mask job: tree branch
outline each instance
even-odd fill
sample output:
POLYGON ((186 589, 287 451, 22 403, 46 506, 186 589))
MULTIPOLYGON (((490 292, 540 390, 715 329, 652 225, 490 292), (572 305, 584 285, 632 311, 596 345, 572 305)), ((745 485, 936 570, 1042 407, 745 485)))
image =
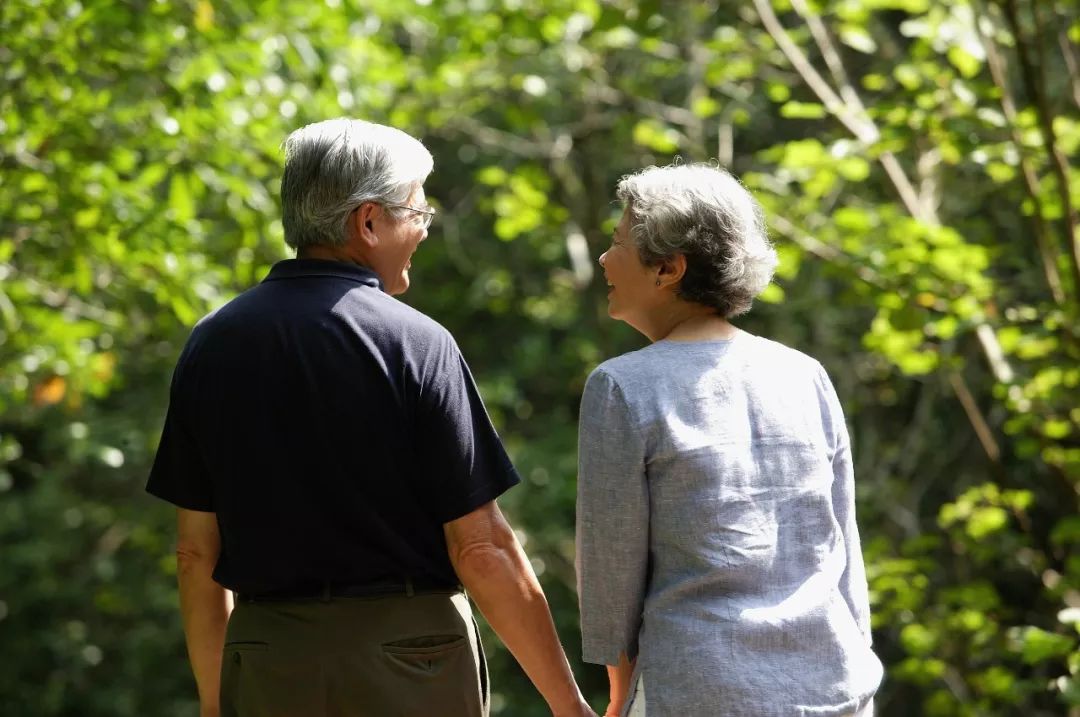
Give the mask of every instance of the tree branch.
POLYGON ((962 375, 956 371, 951 371, 949 375, 949 381, 963 408, 985 452, 992 462, 996 463, 1000 461, 1001 451, 992 431, 977 404, 962 375))
MULTIPOLYGON (((1080 299, 1080 236, 1076 235, 1077 216, 1071 200, 1068 177, 1068 163, 1058 144, 1053 122, 1054 115, 1045 92, 1045 77, 1041 61, 1036 63, 1032 56, 1032 50, 1021 29, 1015 0, 1005 0, 1003 6, 1005 14, 1014 38, 1021 67, 1021 76, 1035 107, 1045 148, 1051 158, 1062 208, 1062 228, 1070 250, 1071 267, 1073 271, 1074 295, 1080 299)), ((1043 34, 1041 21, 1036 4, 1033 8, 1032 20, 1035 28, 1036 48, 1040 47, 1043 34)))
POLYGON ((516 155, 535 159, 542 158, 547 158, 551 155, 552 147, 483 124, 471 117, 462 115, 457 115, 446 125, 466 135, 472 140, 482 145, 516 155))
MULTIPOLYGON (((876 125, 861 107, 853 107, 843 101, 815 69, 802 51, 792 40, 772 9, 770 0, 754 0, 755 7, 766 29, 804 81, 832 114, 861 141, 868 145, 876 142, 881 136, 876 125)), ((938 219, 932 213, 928 216, 920 201, 917 193, 896 157, 890 152, 882 152, 879 161, 897 190, 904 205, 913 217, 936 225, 938 219)))
POLYGON ((660 119, 667 123, 689 128, 700 123, 700 119, 687 109, 640 97, 630 97, 620 90, 611 86, 602 84, 594 80, 589 87, 597 99, 607 104, 624 107, 632 102, 638 111, 660 119))
POLYGON ((1062 305, 1066 299, 1057 265, 1058 246, 1044 219, 1043 203, 1040 196, 1039 181, 1029 153, 1020 135, 1017 123, 1017 113, 1013 97, 1008 87, 1002 56, 993 37, 986 32, 981 19, 989 19, 980 0, 975 0, 972 5, 976 15, 975 24, 987 57, 987 63, 992 80, 1000 93, 1000 104, 1019 156, 1021 171, 1029 198, 1032 202, 1036 241, 1045 278, 1055 303, 1062 305))
POLYGON ((717 152, 717 159, 722 167, 731 167, 733 162, 734 150, 734 131, 733 122, 729 119, 725 112, 720 121, 718 127, 717 152))
POLYGON ((821 259, 840 265, 849 270, 859 278, 867 283, 879 288, 885 288, 885 282, 873 269, 868 266, 854 262, 846 254, 832 246, 823 242, 802 230, 782 215, 775 214, 769 217, 770 225, 800 246, 805 251, 821 259))
POLYGON ((1078 67, 1078 61, 1071 42, 1069 40, 1067 28, 1063 28, 1058 35, 1058 41, 1069 75, 1073 101, 1080 109, 1080 67, 1078 67))
POLYGON ((791 0, 792 7, 806 22, 817 45, 839 89, 839 93, 846 103, 857 109, 859 113, 865 114, 866 110, 854 86, 850 81, 838 51, 819 15, 809 12, 805 0, 791 0))
POLYGON ((873 122, 853 111, 821 76, 813 66, 799 47, 793 42, 773 11, 769 0, 754 0, 754 4, 765 28, 792 65, 813 92, 830 112, 861 141, 871 145, 879 139, 880 134, 873 122))

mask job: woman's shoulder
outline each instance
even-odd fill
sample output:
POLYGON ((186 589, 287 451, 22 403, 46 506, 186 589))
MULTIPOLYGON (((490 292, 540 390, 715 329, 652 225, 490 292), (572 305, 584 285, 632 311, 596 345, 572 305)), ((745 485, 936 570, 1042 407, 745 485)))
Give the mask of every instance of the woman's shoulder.
POLYGON ((669 363, 672 358, 656 350, 657 344, 651 344, 645 347, 610 358, 598 365, 590 374, 590 380, 598 380, 603 379, 617 384, 629 381, 635 381, 642 376, 656 373, 669 363))
POLYGON ((741 331, 734 339, 723 341, 662 341, 611 358, 598 365, 591 373, 587 382, 624 391, 632 390, 635 395, 657 391, 668 392, 687 382, 694 383, 703 375, 715 375, 718 370, 726 375, 729 382, 803 382, 817 379, 825 371, 815 358, 780 342, 741 331))
POLYGON ((821 370, 821 364, 813 357, 797 349, 772 339, 746 334, 746 341, 740 342, 739 349, 745 360, 751 362, 755 365, 777 370, 789 370, 793 369, 814 372, 821 370))
POLYGON ((685 364, 692 366, 713 365, 719 361, 741 364, 762 362, 772 366, 802 367, 816 371, 820 365, 816 359, 783 343, 741 330, 735 338, 723 340, 685 341, 662 340, 639 349, 608 359, 595 368, 593 373, 601 373, 612 377, 631 376, 643 373, 666 372, 676 365, 685 364))

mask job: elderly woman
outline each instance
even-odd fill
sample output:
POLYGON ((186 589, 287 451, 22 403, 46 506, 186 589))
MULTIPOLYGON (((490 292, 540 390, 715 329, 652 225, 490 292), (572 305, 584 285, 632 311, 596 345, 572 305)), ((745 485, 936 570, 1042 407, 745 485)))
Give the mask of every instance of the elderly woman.
POLYGON ((608 665, 612 696, 606 715, 769 717, 870 715, 883 667, 871 649, 867 588, 855 515, 852 463, 844 416, 829 377, 818 362, 800 352, 736 328, 728 320, 747 311, 770 280, 778 259, 767 238, 760 206, 735 178, 711 165, 683 165, 647 169, 621 179, 617 194, 625 208, 608 250, 599 258, 609 287, 609 314, 647 336, 652 345, 604 362, 589 376, 581 404, 578 507, 578 569, 584 660, 608 665))

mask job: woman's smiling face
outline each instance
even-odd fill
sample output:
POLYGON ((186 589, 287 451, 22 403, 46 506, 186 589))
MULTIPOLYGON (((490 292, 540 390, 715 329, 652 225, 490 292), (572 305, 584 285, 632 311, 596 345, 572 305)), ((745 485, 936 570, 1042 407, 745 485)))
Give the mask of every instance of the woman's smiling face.
POLYGON ((608 312, 611 317, 625 322, 636 328, 640 328, 649 311, 662 300, 662 292, 658 291, 656 285, 659 267, 643 265, 636 244, 630 235, 631 211, 627 206, 613 235, 611 247, 600 256, 599 261, 609 288, 608 295, 608 312))

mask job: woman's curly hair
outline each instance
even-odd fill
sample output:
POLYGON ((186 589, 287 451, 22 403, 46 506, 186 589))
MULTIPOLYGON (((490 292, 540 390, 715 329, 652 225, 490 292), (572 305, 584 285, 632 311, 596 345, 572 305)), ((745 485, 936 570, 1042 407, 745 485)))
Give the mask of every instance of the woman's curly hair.
POLYGON ((622 178, 617 185, 617 197, 631 213, 631 234, 643 263, 653 266, 677 254, 684 254, 688 266, 676 293, 680 298, 714 308, 724 318, 734 317, 749 311, 753 300, 769 284, 778 261, 776 253, 767 236, 763 211, 758 203, 739 181, 723 169, 707 164, 696 163, 647 168, 622 178))

